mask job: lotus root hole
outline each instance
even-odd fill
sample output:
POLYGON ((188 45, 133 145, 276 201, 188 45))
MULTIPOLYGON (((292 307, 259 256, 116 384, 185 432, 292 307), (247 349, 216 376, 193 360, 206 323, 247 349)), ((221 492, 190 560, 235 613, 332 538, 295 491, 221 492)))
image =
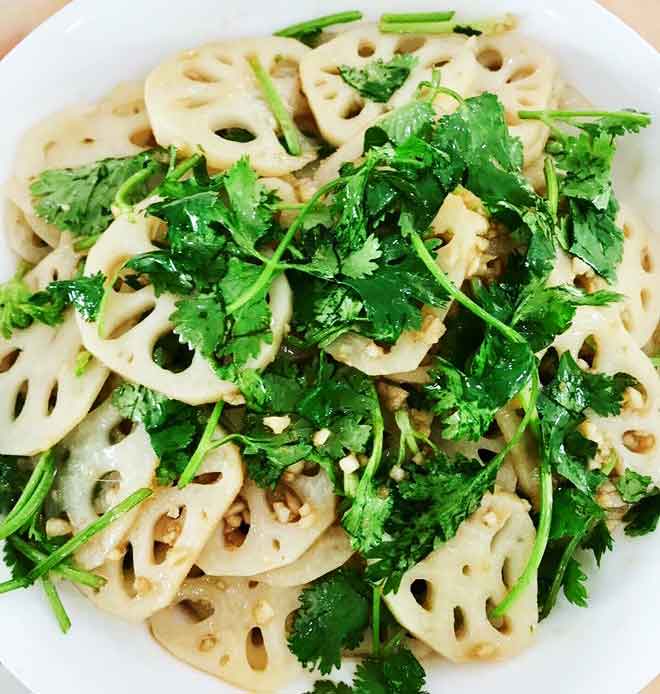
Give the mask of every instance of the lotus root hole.
POLYGON ((216 136, 227 141, 243 143, 248 143, 257 139, 255 134, 247 128, 237 125, 236 126, 224 127, 214 131, 216 136))
POLYGON ((21 349, 14 349, 0 359, 0 374, 4 373, 8 371, 13 367, 17 360, 21 352, 21 349))
POLYGON ((29 386, 28 381, 24 380, 20 385, 15 397, 14 411, 13 414, 14 419, 18 419, 22 412, 24 408, 27 399, 29 386))
POLYGON ((512 74, 507 80, 507 83, 511 83, 527 79, 535 74, 536 69, 533 65, 528 65, 515 70, 512 74))
POLYGON ((624 327, 628 332, 632 332, 634 328, 634 324, 631 312, 627 307, 621 311, 620 316, 624 327))
POLYGON ((94 138, 90 137, 86 137, 81 140, 81 144, 89 145, 94 144, 96 140, 94 138))
POLYGON ((135 598, 137 594, 135 587, 135 576, 133 560, 133 553, 132 546, 129 544, 122 560, 122 571, 123 587, 126 594, 131 598, 135 598))
POLYGON ((176 104, 181 107, 189 110, 193 110, 204 107, 210 103, 208 99, 206 99, 199 97, 182 97, 177 100, 176 104))
POLYGON ((651 301, 651 294, 648 289, 645 288, 640 291, 640 299, 643 309, 647 310, 651 301))
POLYGON ((577 362, 580 367, 591 369, 595 368, 598 349, 598 342, 595 335, 589 335, 583 342, 578 351, 577 358, 577 362))
POLYGON ((350 120, 355 118, 359 116, 362 112, 365 106, 364 101, 354 98, 349 101, 344 107, 340 113, 340 117, 345 120, 350 120))
POLYGON ((632 238, 633 234, 632 230, 630 226, 626 224, 624 224, 623 229, 623 233, 625 238, 628 239, 632 238))
POLYGON ((297 77, 298 73, 298 62, 292 59, 279 55, 277 55, 270 69, 270 75, 275 78, 297 77))
POLYGON ((489 597, 486 602, 485 608, 488 619, 493 628, 503 635, 510 635, 512 630, 511 620, 508 616, 496 617, 491 616, 491 612, 495 608, 497 603, 490 597, 489 597))
POLYGON ((322 69, 323 72, 327 74, 334 75, 339 75, 339 68, 335 65, 330 65, 332 66, 327 66, 323 68, 322 69))
POLYGON ((218 640, 214 635, 208 634, 200 639, 198 646, 198 650, 203 653, 209 652, 213 650, 217 647, 218 640))
POLYGON ((56 407, 58 400, 58 384, 56 381, 51 388, 48 399, 47 408, 47 416, 51 416, 56 407))
POLYGON ((139 147, 150 148, 158 146, 151 128, 145 128, 134 132, 130 135, 129 139, 131 143, 139 147))
POLYGON ((177 604, 177 608, 189 624, 198 624, 213 616, 215 609, 213 605, 210 601, 202 599, 198 600, 184 599, 177 604))
POLYGON ((466 637, 467 631, 467 627, 464 612, 460 606, 455 606, 453 610, 453 627, 455 638, 459 641, 466 637))
POLYGON ((279 539, 275 538, 274 538, 272 542, 272 546, 275 551, 278 552, 281 550, 281 543, 279 539))
POLYGON ((225 667, 229 664, 230 660, 230 656, 228 654, 224 654, 219 660, 219 664, 221 667, 225 667))
POLYGON ((468 564, 464 564, 462 568, 462 574, 465 576, 470 576, 472 572, 471 568, 468 564))
POLYGON ((363 40, 359 43, 357 52, 360 57, 364 58, 368 58, 374 55, 375 51, 375 47, 371 41, 363 40))
POLYGON ((187 580, 198 578, 204 576, 204 572, 202 570, 198 565, 194 564, 190 569, 186 577, 187 580))
POLYGON ((247 660, 251 668, 256 671, 263 671, 267 668, 268 662, 268 655, 266 650, 262 630, 258 627, 253 627, 248 634, 246 640, 246 654, 247 660))
POLYGON ((400 54, 409 54, 417 51, 426 45, 427 39, 420 36, 407 36, 400 39, 396 46, 395 53, 400 54))
POLYGON ((224 54, 216 54, 216 57, 217 61, 224 65, 231 66, 233 65, 233 60, 231 57, 224 54))
POLYGON ((653 270, 653 263, 649 248, 645 247, 641 253, 641 263, 643 270, 647 273, 651 273, 653 270))
POLYGON ((648 400, 648 393, 643 384, 638 382, 633 386, 628 387, 624 392, 623 397, 623 408, 629 410, 643 410, 648 400))
POLYGON ((444 67, 450 63, 450 59, 435 59, 431 61, 426 65, 426 69, 440 69, 444 67))
POLYGON ((477 456, 482 463, 486 464, 492 460, 496 456, 495 452, 485 448, 479 448, 477 452, 477 456))
POLYGON ((215 483, 222 479, 222 473, 218 471, 219 472, 213 472, 203 473, 197 476, 192 480, 192 484, 203 485, 210 485, 215 483))
POLYGON ((165 370, 174 373, 180 373, 189 368, 192 363, 195 353, 188 345, 180 341, 176 334, 172 330, 157 339, 152 350, 152 360, 156 365, 165 370))
POLYGON ((135 425, 133 421, 127 418, 124 418, 113 426, 108 433, 108 442, 111 446, 119 443, 132 433, 135 427, 135 425))
POLYGON ((180 506, 174 511, 170 510, 159 518, 154 527, 154 541, 153 554, 155 563, 159 565, 165 562, 169 551, 172 549, 177 542, 182 532, 186 518, 186 506, 180 506))
POLYGON ((491 48, 487 48, 480 52, 477 57, 478 62, 484 67, 490 71, 499 71, 503 65, 503 56, 498 50, 491 48))
POLYGON ((508 589, 512 588, 515 581, 515 579, 512 573, 511 561, 509 557, 506 557, 502 565, 501 574, 503 585, 508 589))
POLYGON ((121 117, 134 116, 140 114, 144 109, 144 103, 140 100, 135 100, 135 101, 115 106, 112 110, 113 115, 121 117))
POLYGON ((637 430, 628 430, 623 435, 622 439, 626 448, 632 452, 638 454, 646 454, 651 452, 655 447, 655 436, 650 433, 637 430))
POLYGON ((259 582, 255 580, 249 580, 248 583, 248 587, 249 589, 253 589, 257 587, 259 584, 259 582))
POLYGON ((95 511, 99 516, 102 515, 117 503, 117 496, 120 489, 122 477, 121 473, 116 470, 105 472, 97 481, 92 490, 92 504, 95 511))
POLYGON ((417 604, 425 610, 429 612, 432 608, 432 584, 424 579, 415 579, 410 586, 410 591, 417 604))
POLYGON ((321 468, 319 464, 313 462, 305 461, 303 469, 302 474, 308 477, 316 477, 321 472, 321 468))
POLYGON ((191 81, 203 83, 215 83, 219 81, 214 75, 212 75, 207 71, 198 67, 190 66, 184 70, 184 76, 191 81))

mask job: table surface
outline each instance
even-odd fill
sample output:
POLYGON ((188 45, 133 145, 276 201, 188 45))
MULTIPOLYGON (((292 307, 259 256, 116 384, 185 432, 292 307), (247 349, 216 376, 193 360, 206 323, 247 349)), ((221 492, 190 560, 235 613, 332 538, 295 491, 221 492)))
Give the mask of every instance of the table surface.
MULTIPOLYGON (((25 11, 24 0, 0 0, 0 57, 3 52, 3 48, 18 40, 28 33, 33 26, 48 15, 49 10, 53 11, 64 4, 67 0, 31 0, 34 5, 33 11, 25 11), (10 24, 15 28, 4 35, 2 27, 6 27, 10 24)), ((600 0, 601 4, 617 14, 630 24, 648 41, 660 49, 660 0, 600 0)), ((0 693, 5 694, 30 694, 27 690, 0 665, 0 693)), ((660 694, 660 676, 644 690, 643 694, 660 694)))

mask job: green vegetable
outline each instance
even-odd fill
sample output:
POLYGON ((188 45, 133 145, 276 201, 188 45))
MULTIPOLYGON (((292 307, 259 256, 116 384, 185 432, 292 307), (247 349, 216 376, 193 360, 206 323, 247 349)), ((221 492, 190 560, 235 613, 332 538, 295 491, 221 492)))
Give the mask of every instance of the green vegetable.
POLYGON ((117 387, 112 395, 112 403, 122 416, 144 425, 150 437, 151 444, 160 461, 156 473, 159 484, 167 485, 178 480, 187 467, 204 433, 207 422, 204 408, 197 408, 171 399, 145 387, 126 383, 117 387))
POLYGON ((628 510, 623 519, 625 526, 624 531, 626 535, 634 537, 641 536, 654 532, 657 527, 660 516, 660 491, 655 487, 647 497, 635 504, 628 510))
POLYGON ((302 151, 300 140, 302 136, 288 111, 267 71, 265 70, 256 56, 252 56, 249 60, 249 62, 266 103, 269 107, 281 130, 289 153, 294 156, 299 156, 302 151))
POLYGON ((27 482, 29 475, 23 467, 22 462, 19 458, 12 456, 0 455, 0 514, 3 515, 8 513, 18 500, 27 482))
MULTIPOLYGON (((408 34, 438 34, 442 35, 454 33, 470 35, 479 35, 484 34, 489 35, 502 33, 515 28, 515 18, 511 15, 506 15, 501 18, 490 19, 466 23, 457 22, 452 19, 454 13, 436 13, 440 16, 446 14, 451 16, 444 20, 434 18, 433 13, 429 13, 429 20, 423 14, 421 19, 417 21, 409 20, 410 15, 396 21, 381 21, 379 28, 382 33, 408 34)), ((398 15, 388 15, 394 18, 398 15)))
POLYGON ((359 68, 343 65, 339 67, 339 73, 343 80, 365 98, 376 102, 383 103, 387 102, 396 91, 402 86, 409 76, 411 71, 418 64, 418 59, 411 54, 396 54, 390 61, 386 62, 381 59, 374 60, 359 68))
POLYGON ((652 121, 648 114, 629 111, 616 112, 592 111, 519 111, 519 117, 523 119, 539 119, 551 128, 551 137, 547 146, 548 153, 553 157, 558 177, 558 195, 566 200, 568 213, 561 221, 565 236, 561 244, 573 254, 580 258, 611 283, 616 280, 616 269, 621 260, 623 252, 623 234, 615 222, 618 204, 612 191, 611 168, 616 148, 616 137, 629 133, 636 133, 652 121), (560 123, 580 130, 577 136, 559 129, 560 123))
POLYGON ((452 20, 455 14, 455 11, 445 11, 443 12, 428 12, 406 13, 385 13, 380 16, 380 24, 399 23, 409 23, 442 22, 452 20))
MULTIPOLYGON (((159 150, 151 150, 132 157, 106 159, 87 165, 72 169, 53 169, 42 172, 31 185, 31 190, 37 215, 61 230, 70 232, 76 237, 94 237, 104 231, 113 220, 111 208, 116 194, 123 182, 136 173, 148 169, 153 172, 162 171, 164 167, 159 161, 159 150)), ((132 192, 137 200, 144 198, 149 190, 150 181, 146 180, 132 192)))
POLYGON ((290 649, 302 664, 309 668, 317 668, 323 674, 329 673, 333 667, 340 667, 342 650, 356 648, 362 640, 369 624, 370 612, 370 589, 356 572, 344 567, 325 576, 303 590, 300 596, 300 608, 296 614, 288 641, 290 649))
POLYGON ((623 500, 627 503, 633 504, 639 502, 648 495, 648 490, 652 483, 652 479, 648 476, 640 474, 631 469, 626 469, 623 476, 616 481, 615 485, 623 500))
POLYGON ((311 20, 288 26, 275 32, 274 35, 298 39, 298 40, 307 45, 311 46, 315 45, 323 29, 336 24, 348 23, 361 20, 363 16, 360 11, 348 11, 320 17, 312 20, 311 20))
POLYGON ((23 281, 24 270, 19 270, 16 276, 8 282, 0 286, 0 334, 6 339, 11 338, 14 330, 28 328, 35 320, 53 327, 64 320, 64 312, 72 304, 86 321, 93 321, 97 316, 104 291, 104 277, 100 272, 91 277, 81 277, 71 280, 63 280, 52 282, 43 290, 31 293, 23 281))

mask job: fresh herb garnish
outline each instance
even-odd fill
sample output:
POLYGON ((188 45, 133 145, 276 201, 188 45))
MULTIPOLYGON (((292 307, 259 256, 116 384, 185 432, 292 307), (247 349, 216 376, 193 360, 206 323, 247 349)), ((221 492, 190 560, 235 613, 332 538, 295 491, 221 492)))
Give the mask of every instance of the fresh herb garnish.
POLYGON ((354 67, 343 65, 339 67, 339 73, 343 80, 365 98, 380 103, 386 103, 396 91, 402 86, 409 76, 411 71, 418 64, 418 59, 411 54, 397 54, 388 62, 378 59, 368 63, 362 67, 354 67))

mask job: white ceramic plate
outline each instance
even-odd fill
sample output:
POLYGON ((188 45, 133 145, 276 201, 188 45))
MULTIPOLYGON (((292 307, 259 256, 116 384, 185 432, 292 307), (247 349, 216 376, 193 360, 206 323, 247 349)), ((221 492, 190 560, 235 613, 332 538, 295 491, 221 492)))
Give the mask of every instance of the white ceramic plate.
MULTIPOLYGON (((118 81, 139 78, 170 53, 222 36, 263 35, 289 23, 357 6, 371 19, 383 11, 438 9, 437 0, 335 0, 331 5, 321 0, 290 0, 278 3, 267 0, 188 0, 170 3, 163 0, 78 0, 40 27, 0 63, 1 111, 0 181, 8 176, 17 140, 27 126, 61 107, 100 96, 118 81)), ((509 663, 460 667, 441 662, 429 667, 429 692, 505 692, 633 694, 660 671, 657 644, 660 640, 660 533, 640 540, 618 542, 615 552, 605 557, 600 573, 593 570, 590 580, 591 608, 584 610, 561 603, 539 629, 536 645, 509 663)), ((0 596, 0 659, 36 694, 102 694, 156 692, 160 694, 220 694, 235 690, 176 661, 158 647, 143 627, 128 625, 98 612, 71 588, 64 588, 62 595, 74 623, 69 636, 61 636, 38 589, 0 596)), ((590 0, 463 0, 454 3, 467 18, 513 11, 521 18, 521 30, 543 42, 561 60, 563 75, 595 104, 611 107, 635 107, 660 115, 660 56, 635 33, 590 0)), ((637 206, 653 226, 660 214, 660 126, 655 126, 622 146, 617 166, 620 197, 637 206)), ((0 240, 0 277, 8 276, 14 261, 0 240)), ((290 691, 305 691, 300 683, 290 691)))

